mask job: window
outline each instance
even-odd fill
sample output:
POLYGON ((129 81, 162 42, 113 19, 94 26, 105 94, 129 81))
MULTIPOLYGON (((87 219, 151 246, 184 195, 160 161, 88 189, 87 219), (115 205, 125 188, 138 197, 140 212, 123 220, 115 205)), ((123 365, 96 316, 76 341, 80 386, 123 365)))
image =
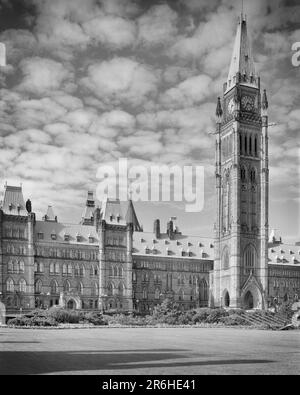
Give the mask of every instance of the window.
POLYGON ((14 262, 10 261, 8 263, 8 273, 13 273, 13 263, 14 262))
POLYGON ((59 269, 59 265, 57 262, 55 265, 55 273, 58 274, 59 274, 60 270, 59 269))
POLYGON ((250 273, 255 271, 257 259, 257 256, 256 251, 253 245, 248 245, 245 250, 244 253, 244 273, 245 275, 249 275, 250 273))
POLYGON ((155 291, 155 299, 158 300, 160 299, 160 289, 157 288, 155 291))
POLYGON ((94 275, 97 276, 98 274, 98 266, 95 266, 94 269, 94 275))
POLYGON ((26 281, 23 279, 22 278, 19 282, 19 291, 22 292, 26 292, 26 281))
POLYGON ((44 238, 44 234, 42 232, 38 232, 38 234, 37 235, 39 240, 43 240, 44 238))
POLYGON ((72 275, 72 265, 70 264, 68 264, 67 269, 67 273, 68 275, 72 275))
POLYGON ((54 274, 55 269, 54 264, 55 263, 50 263, 50 274, 54 274))
POLYGON ((95 283, 93 283, 91 290, 91 295, 94 296, 98 296, 98 285, 95 281, 95 283))
POLYGON ((41 280, 37 280, 35 283, 35 293, 40 294, 42 291, 42 284, 41 280))
POLYGON ((70 292, 70 284, 68 280, 67 279, 64 283, 63 288, 64 291, 66 292, 70 292))
POLYGON ((58 285, 56 281, 55 280, 51 282, 50 287, 50 293, 53 295, 58 294, 58 285))
POLYGON ((6 288, 7 292, 14 292, 14 283, 12 279, 8 279, 6 282, 6 288))
POLYGON ((80 276, 84 277, 83 276, 85 275, 85 269, 83 265, 81 265, 79 271, 80 276))
POLYGON ((146 288, 144 288, 142 294, 143 299, 146 300, 148 297, 148 293, 146 288))
POLYGON ((113 285, 110 283, 109 283, 107 288, 108 290, 108 295, 111 296, 113 295, 113 285))
POLYGON ((77 290, 79 294, 82 294, 83 292, 83 285, 80 281, 77 286, 77 290))
POLYGON ((120 283, 119 282, 118 291, 119 296, 123 296, 124 287, 122 283, 120 283))

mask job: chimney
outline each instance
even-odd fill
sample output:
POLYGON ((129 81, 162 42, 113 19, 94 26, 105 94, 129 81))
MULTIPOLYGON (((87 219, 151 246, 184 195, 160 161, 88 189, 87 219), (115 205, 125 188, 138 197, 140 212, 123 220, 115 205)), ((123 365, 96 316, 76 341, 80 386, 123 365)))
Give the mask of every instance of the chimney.
POLYGON ((168 220, 167 227, 167 233, 171 241, 172 239, 173 241, 174 236, 174 233, 173 222, 171 219, 169 222, 168 220))
POLYGON ((155 238, 158 239, 160 238, 160 220, 158 219, 157 218, 154 222, 154 230, 155 238))

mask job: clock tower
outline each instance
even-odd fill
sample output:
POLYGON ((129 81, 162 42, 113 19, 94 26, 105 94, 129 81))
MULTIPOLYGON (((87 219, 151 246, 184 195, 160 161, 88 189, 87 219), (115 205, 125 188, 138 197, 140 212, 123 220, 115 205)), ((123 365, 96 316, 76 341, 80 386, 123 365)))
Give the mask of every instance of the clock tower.
POLYGON ((260 79, 256 72, 247 31, 247 24, 245 17, 241 15, 238 25, 228 77, 223 89, 223 97, 218 99, 216 114, 216 181, 217 215, 215 227, 215 259, 211 290, 211 302, 213 306, 253 308, 266 308, 267 302, 268 276, 268 256, 267 252, 268 230, 268 119, 267 114, 268 104, 266 92, 261 96, 260 79))

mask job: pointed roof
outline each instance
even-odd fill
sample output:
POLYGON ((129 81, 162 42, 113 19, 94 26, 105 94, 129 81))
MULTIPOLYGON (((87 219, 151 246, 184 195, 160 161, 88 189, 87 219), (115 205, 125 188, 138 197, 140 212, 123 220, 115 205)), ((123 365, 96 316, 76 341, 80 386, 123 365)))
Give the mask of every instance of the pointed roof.
POLYGON ((27 213, 23 196, 22 187, 13 186, 5 185, 4 196, 3 200, 2 209, 5 214, 14 215, 27 215, 27 213))
POLYGON ((57 216, 55 216, 52 206, 48 206, 47 212, 45 216, 43 218, 44 221, 50 221, 57 222, 57 216))
POLYGON ((231 89, 236 83, 236 79, 238 72, 241 77, 241 82, 244 83, 256 86, 257 88, 257 77, 253 58, 252 53, 251 44, 248 36, 247 29, 247 23, 243 13, 239 19, 231 61, 227 81, 227 90, 231 89))
POLYGON ((94 221, 95 202, 94 198, 93 193, 92 191, 88 191, 87 197, 86 204, 83 211, 80 224, 87 225, 92 225, 94 221))
POLYGON ((122 207, 119 199, 115 199, 107 198, 107 197, 103 200, 102 204, 101 213, 101 218, 106 221, 106 223, 110 224, 121 225, 126 225, 126 221, 124 216, 123 213, 122 207))
POLYGON ((131 198, 128 203, 128 206, 125 218, 127 224, 132 223, 134 231, 140 231, 142 230, 137 217, 133 204, 131 198))

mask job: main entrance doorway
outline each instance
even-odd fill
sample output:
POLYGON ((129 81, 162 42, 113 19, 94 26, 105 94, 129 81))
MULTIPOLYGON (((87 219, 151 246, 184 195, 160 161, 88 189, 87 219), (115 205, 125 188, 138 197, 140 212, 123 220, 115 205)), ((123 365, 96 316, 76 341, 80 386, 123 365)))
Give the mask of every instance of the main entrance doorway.
POLYGON ((70 299, 67 304, 67 308, 70 309, 75 309, 75 304, 74 300, 70 299))
POLYGON ((249 290, 245 295, 244 300, 245 308, 248 309, 253 309, 254 307, 254 302, 252 293, 249 290))

